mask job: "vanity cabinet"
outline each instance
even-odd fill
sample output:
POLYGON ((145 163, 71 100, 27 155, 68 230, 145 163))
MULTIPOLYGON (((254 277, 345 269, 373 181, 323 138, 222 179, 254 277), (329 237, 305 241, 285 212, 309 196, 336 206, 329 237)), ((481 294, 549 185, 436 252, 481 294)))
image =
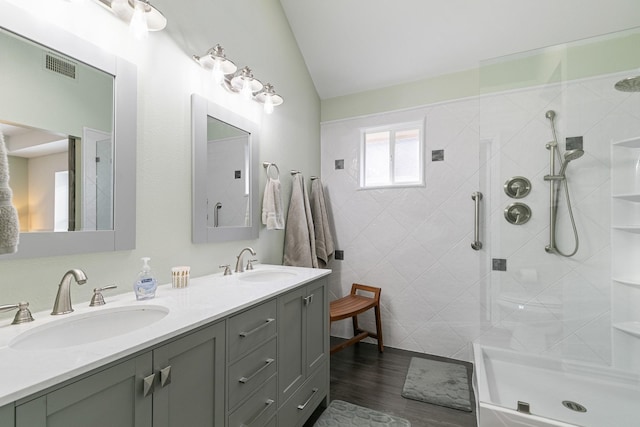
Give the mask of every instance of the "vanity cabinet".
POLYGON ((329 328, 327 278, 321 277, 277 294, 271 294, 270 299, 247 305, 212 323, 204 325, 78 376, 67 375, 68 380, 0 408, 0 427, 167 427, 186 426, 209 427, 301 427, 321 402, 328 403, 329 379, 329 328))
POLYGON ((326 278, 322 278, 307 285, 278 297, 278 375, 279 383, 278 395, 280 408, 278 414, 278 426, 301 426, 328 393, 329 376, 328 367, 329 334, 328 325, 328 300, 326 278))
POLYGON ((230 318, 227 323, 228 341, 228 386, 227 391, 229 427, 238 427, 245 426, 260 427, 264 426, 273 419, 277 410, 277 389, 276 385, 277 359, 277 303, 275 298, 245 311, 230 318))
POLYGON ((108 427, 163 427, 184 425, 211 426, 224 424, 224 321, 190 334, 57 389, 30 401, 20 404, 16 408, 16 427, 73 427, 77 426, 108 427))
POLYGON ((13 426, 15 422, 14 417, 15 409, 14 404, 10 404, 0 407, 0 426, 13 426))
POLYGON ((156 375, 156 386, 153 395, 153 427, 196 426, 223 426, 225 415, 224 410, 225 358, 225 322, 219 322, 200 331, 188 335, 153 350, 153 371, 156 375))
POLYGON ((142 379, 151 373, 152 353, 145 353, 69 384, 25 403, 18 402, 16 409, 16 427, 78 427, 82 426, 103 427, 115 426, 124 427, 145 427, 152 426, 152 399, 143 397, 142 379))

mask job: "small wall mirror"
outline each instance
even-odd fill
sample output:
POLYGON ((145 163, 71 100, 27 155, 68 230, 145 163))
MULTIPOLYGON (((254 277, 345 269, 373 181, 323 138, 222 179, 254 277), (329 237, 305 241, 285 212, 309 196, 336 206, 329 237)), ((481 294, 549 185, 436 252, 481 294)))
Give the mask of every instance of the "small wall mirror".
POLYGON ((258 126, 249 120, 193 93, 192 100, 193 203, 192 210, 192 242, 197 243, 209 243, 236 240, 245 240, 258 238, 259 228, 258 190, 257 186, 258 126))
POLYGON ((9 161, 10 184, 20 223, 20 241, 18 253, 1 257, 23 258, 130 249, 135 248, 136 67, 128 62, 102 51, 97 47, 58 28, 39 21, 24 11, 3 3, 0 7, 0 48, 3 58, 0 62, 0 129, 3 133, 9 161))

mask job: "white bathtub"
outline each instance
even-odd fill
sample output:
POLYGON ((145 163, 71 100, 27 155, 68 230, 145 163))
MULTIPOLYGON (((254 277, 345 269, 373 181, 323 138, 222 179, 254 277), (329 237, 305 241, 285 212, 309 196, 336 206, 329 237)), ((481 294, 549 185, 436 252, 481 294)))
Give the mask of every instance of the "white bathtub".
POLYGON ((473 345, 474 361, 474 383, 476 394, 479 427, 519 426, 536 427, 550 426, 635 427, 640 426, 640 379, 637 374, 618 371, 608 368, 519 353, 508 350, 475 344, 473 345), (575 402, 586 408, 586 412, 578 412, 563 406, 563 401, 575 402), (518 401, 529 403, 530 414, 517 411, 518 401))

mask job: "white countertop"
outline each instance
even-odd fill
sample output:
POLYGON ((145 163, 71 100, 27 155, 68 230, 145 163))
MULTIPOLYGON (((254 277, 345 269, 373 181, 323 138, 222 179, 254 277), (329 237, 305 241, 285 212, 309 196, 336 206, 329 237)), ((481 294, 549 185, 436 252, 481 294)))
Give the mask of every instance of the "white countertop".
MULTIPOLYGON (((138 302, 132 292, 110 296, 108 291, 103 292, 106 305, 98 307, 89 307, 89 301, 74 304, 74 313, 51 317, 50 310, 33 314, 35 321, 19 325, 4 324, 0 326, 0 406, 10 403, 89 371, 155 345, 193 329, 226 317, 233 313, 329 274, 331 270, 266 265, 260 264, 252 271, 225 276, 220 273, 191 279, 188 288, 174 289, 169 283, 158 287, 155 298, 138 302), (160 306, 170 311, 165 317, 151 324, 115 337, 61 349, 41 350, 18 350, 8 346, 20 334, 42 326, 74 316, 120 307, 141 305, 160 306), (250 282, 241 280, 253 273, 266 270, 286 270, 297 274, 269 282, 250 282)), ((72 283, 71 293, 77 285, 72 283)))

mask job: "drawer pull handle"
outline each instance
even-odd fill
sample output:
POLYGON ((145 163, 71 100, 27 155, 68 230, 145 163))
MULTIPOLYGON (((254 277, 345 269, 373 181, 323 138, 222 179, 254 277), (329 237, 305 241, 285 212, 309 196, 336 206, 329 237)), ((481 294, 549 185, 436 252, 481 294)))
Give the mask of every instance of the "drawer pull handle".
POLYGON ((249 336, 264 328, 274 321, 276 320, 273 318, 268 318, 264 323, 252 330, 247 332, 240 332, 239 335, 242 339, 249 336))
POLYGON ((311 395, 304 404, 300 405, 297 406, 297 409, 300 410, 304 410, 305 408, 313 398, 316 392, 318 392, 319 389, 318 388, 314 388, 312 389, 312 393, 311 395))
POLYGON ((310 305, 313 301, 314 294, 310 294, 309 296, 303 298, 304 304, 305 306, 310 305))
POLYGON ((267 399, 265 402, 265 407, 258 413, 250 419, 250 421, 241 424, 241 427, 249 427, 265 413, 271 406, 275 401, 272 399, 267 399))
POLYGON ((154 373, 144 378, 143 379, 143 397, 146 397, 154 392, 155 377, 156 373, 154 373))
POLYGON ((250 376, 246 377, 240 377, 239 382, 244 384, 251 380, 257 375, 272 364, 275 360, 273 358, 269 358, 265 360, 265 364, 252 374, 250 376))

